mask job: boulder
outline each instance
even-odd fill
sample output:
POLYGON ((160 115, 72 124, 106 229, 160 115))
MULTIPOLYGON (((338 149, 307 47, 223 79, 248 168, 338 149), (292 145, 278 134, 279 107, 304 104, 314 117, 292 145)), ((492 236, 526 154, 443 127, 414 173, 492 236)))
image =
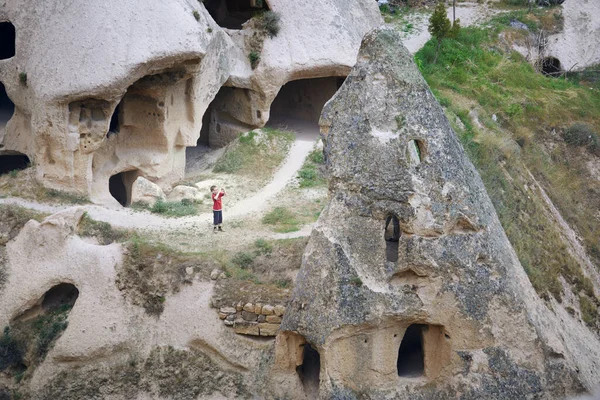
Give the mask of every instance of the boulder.
POLYGON ((195 201, 202 201, 203 196, 197 188, 185 185, 179 185, 174 187, 167 197, 168 201, 180 201, 184 200, 195 201))
POLYGON ((160 187, 147 179, 143 177, 138 177, 133 184, 132 189, 132 195, 131 202, 136 203, 140 202, 145 203, 151 206, 158 200, 165 200, 166 198, 164 193, 160 187))

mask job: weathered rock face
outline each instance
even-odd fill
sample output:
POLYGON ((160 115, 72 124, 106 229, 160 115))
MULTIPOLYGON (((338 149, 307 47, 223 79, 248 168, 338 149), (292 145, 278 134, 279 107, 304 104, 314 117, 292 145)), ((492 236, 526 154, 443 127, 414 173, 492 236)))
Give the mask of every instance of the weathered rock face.
MULTIPOLYGON (((325 107, 320 121, 330 181, 330 202, 321 215, 304 254, 303 265, 281 327, 287 340, 306 341, 314 348, 304 347, 304 360, 295 365, 314 365, 297 379, 292 367, 276 372, 306 389, 318 387, 321 398, 524 398, 528 396, 552 399, 580 392, 598 382, 599 339, 574 320, 564 322, 547 309, 534 292, 500 224, 478 174, 466 156, 442 111, 396 32, 382 29, 368 33, 363 42, 358 62, 337 94, 325 107)), ((282 345, 275 358, 289 351, 282 345)), ((303 358, 293 353, 287 360, 303 358)))
POLYGON ((568 71, 572 69, 577 70, 582 69, 595 64, 600 63, 600 48, 597 43, 597 38, 600 37, 600 21, 597 16, 600 14, 600 3, 592 0, 574 1, 576 0, 568 0, 562 6, 564 21, 564 27, 563 31, 548 38, 548 47, 547 54, 559 60, 561 69, 568 71))
MULTIPOLYGON (((269 120, 269 107, 282 85, 296 79, 346 76, 353 64, 362 35, 381 22, 376 2, 360 0, 322 0, 310 2, 271 0, 266 3, 281 17, 279 34, 273 39, 257 28, 255 18, 236 29, 225 29, 217 24, 202 2, 191 0, 171 0, 152 5, 140 1, 91 3, 79 2, 57 7, 26 0, 0 4, 0 28, 10 25, 17 36, 4 35, 0 56, 0 81, 7 90, 0 90, 0 150, 24 153, 35 163, 39 181, 47 186, 88 195, 96 202, 115 202, 109 191, 109 179, 115 176, 115 190, 129 192, 134 179, 141 175, 164 188, 184 177, 186 147, 196 146, 204 122, 207 136, 205 142, 218 146, 225 144, 239 133, 264 124, 269 120), (253 50, 261 58, 258 67, 251 69, 249 55, 253 50)), ((238 2, 251 11, 259 2, 247 0, 238 2)))

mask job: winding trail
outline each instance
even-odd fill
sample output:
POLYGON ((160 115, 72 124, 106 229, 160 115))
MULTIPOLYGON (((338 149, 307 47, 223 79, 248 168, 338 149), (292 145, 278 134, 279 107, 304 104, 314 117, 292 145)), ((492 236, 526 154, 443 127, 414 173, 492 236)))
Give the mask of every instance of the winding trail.
MULTIPOLYGON (((294 132, 296 137, 286 158, 267 185, 258 192, 236 204, 227 210, 227 218, 233 218, 262 212, 269 207, 270 203, 287 185, 297 174, 307 156, 312 150, 318 135, 318 127, 301 121, 291 120, 285 120, 285 127, 289 130, 294 132)), ((88 205, 78 206, 87 212, 92 219, 109 223, 113 226, 126 229, 145 230, 159 230, 163 231, 184 230, 207 225, 212 222, 212 213, 205 213, 193 216, 176 218, 168 218, 145 211, 134 211, 128 208, 119 208, 110 206, 88 205)), ((15 197, 0 199, 0 204, 11 204, 46 213, 55 213, 75 206, 58 206, 40 203, 15 197)))

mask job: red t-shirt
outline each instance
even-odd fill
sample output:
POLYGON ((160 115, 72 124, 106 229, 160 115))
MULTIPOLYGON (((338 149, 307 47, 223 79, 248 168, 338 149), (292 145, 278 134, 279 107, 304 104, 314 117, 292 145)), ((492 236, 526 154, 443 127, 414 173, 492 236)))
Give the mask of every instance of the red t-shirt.
POLYGON ((222 197, 225 196, 225 192, 223 191, 221 191, 216 194, 212 193, 213 205, 213 211, 221 211, 222 209, 222 197))

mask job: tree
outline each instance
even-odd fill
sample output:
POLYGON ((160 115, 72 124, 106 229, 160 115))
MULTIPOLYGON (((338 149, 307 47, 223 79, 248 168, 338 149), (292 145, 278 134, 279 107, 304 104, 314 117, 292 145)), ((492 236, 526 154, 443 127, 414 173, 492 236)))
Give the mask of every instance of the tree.
POLYGON ((452 28, 450 20, 448 19, 444 3, 440 2, 436 6, 432 15, 429 20, 429 24, 428 29, 429 33, 437 40, 437 44, 434 62, 434 65, 437 61, 442 40, 450 34, 452 28))

